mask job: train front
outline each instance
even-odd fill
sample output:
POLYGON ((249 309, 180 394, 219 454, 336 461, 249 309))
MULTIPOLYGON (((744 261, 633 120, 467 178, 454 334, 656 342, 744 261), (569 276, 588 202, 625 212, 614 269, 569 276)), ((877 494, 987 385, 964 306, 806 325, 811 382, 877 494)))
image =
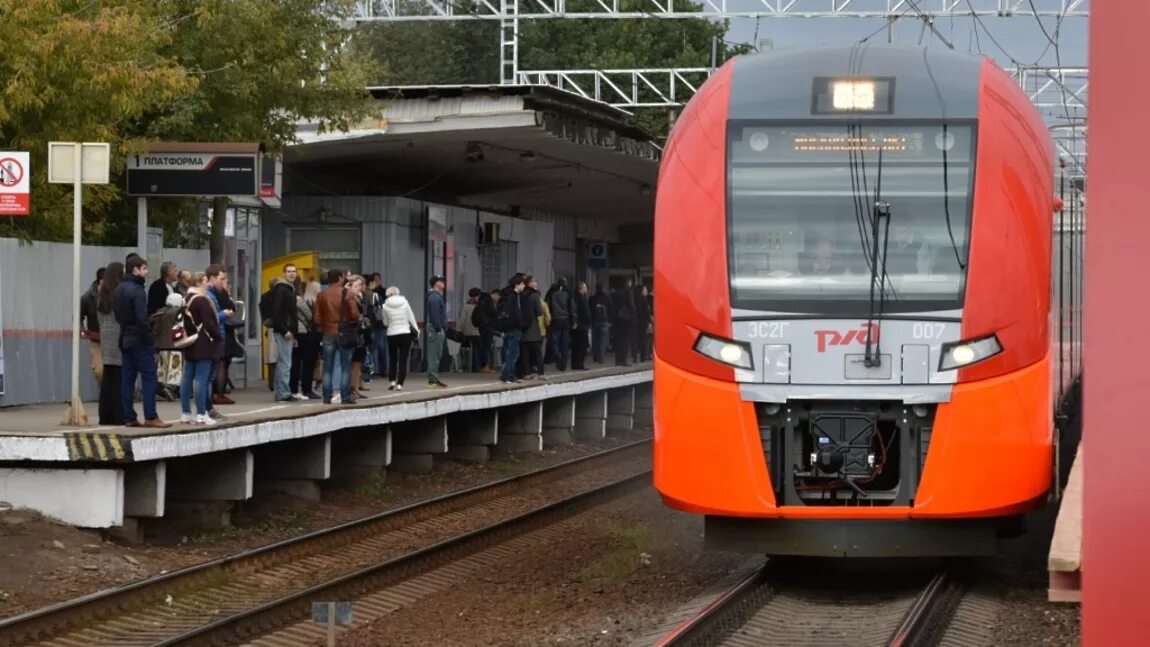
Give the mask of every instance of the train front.
POLYGON ((1037 112, 1009 77, 988 60, 938 50, 875 46, 797 51, 734 59, 717 72, 683 111, 667 146, 660 172, 656 212, 655 484, 668 506, 705 515, 708 545, 778 554, 874 556, 979 554, 994 551, 995 541, 1019 516, 1042 502, 1050 485, 1052 412, 1049 323, 1053 146, 1037 112))

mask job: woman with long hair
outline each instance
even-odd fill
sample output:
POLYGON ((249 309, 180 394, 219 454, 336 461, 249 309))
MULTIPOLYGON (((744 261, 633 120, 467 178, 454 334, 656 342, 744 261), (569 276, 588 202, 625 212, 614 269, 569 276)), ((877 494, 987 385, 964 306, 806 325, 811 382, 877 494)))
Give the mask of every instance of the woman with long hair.
POLYGON ((364 313, 365 292, 366 282, 363 276, 355 275, 349 277, 347 285, 349 294, 359 302, 360 320, 360 330, 359 341, 353 352, 351 364, 351 392, 356 399, 365 397, 360 390, 368 390, 363 383, 363 365, 367 355, 367 350, 370 346, 370 326, 367 322, 364 313))
POLYGON ((218 343, 221 335, 218 313, 207 292, 207 280, 205 272, 195 272, 191 278, 185 315, 198 330, 196 342, 183 350, 184 364, 183 381, 181 387, 181 422, 202 425, 213 425, 217 422, 208 414, 209 379, 213 363, 218 361, 223 352, 223 346, 218 343), (194 385, 196 417, 191 416, 191 403, 194 385))
POLYGON ((315 333, 313 312, 315 304, 315 298, 319 292, 319 283, 305 282, 297 277, 294 286, 296 294, 296 326, 289 383, 289 389, 294 399, 301 400, 318 399, 313 390, 313 375, 319 348, 315 333), (313 284, 316 289, 312 290, 313 284))
POLYGON ((97 316, 101 333, 100 346, 103 357, 103 379, 100 384, 99 406, 99 425, 123 425, 125 421, 121 396, 122 354, 120 347, 121 328, 113 312, 113 293, 124 277, 124 264, 120 262, 112 262, 106 267, 104 277, 97 296, 97 316))

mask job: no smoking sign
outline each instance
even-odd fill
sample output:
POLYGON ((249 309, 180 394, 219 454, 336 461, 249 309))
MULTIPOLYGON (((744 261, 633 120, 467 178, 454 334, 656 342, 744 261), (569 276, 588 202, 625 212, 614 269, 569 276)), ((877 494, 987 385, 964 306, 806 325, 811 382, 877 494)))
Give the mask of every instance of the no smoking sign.
POLYGON ((0 152, 0 216, 26 216, 30 214, 29 165, 29 152, 0 152))

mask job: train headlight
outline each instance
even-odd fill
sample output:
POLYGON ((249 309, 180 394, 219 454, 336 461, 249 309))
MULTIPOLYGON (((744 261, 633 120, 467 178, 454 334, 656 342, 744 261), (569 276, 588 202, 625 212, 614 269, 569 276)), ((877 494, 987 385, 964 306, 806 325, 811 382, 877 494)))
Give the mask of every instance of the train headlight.
POLYGON ((971 340, 960 341, 942 345, 939 370, 941 371, 957 369, 974 364, 992 357, 1002 352, 1002 347, 996 335, 992 334, 988 336, 971 340))
POLYGON ((753 370, 753 362, 749 344, 714 337, 704 334, 700 334, 694 346, 695 351, 711 359, 737 368, 749 370, 753 370))

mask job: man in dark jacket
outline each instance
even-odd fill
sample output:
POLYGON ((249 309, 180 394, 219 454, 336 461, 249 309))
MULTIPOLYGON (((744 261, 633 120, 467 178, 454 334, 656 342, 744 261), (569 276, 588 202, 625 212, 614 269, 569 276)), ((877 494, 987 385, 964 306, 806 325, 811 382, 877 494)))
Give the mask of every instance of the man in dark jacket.
POLYGON ((113 296, 113 313, 121 328, 120 346, 122 353, 122 397, 125 424, 130 427, 166 428, 172 426, 160 419, 156 410, 156 393, 158 382, 154 342, 147 312, 147 296, 144 287, 148 269, 145 259, 134 255, 126 265, 126 277, 117 288, 113 296), (134 397, 137 374, 142 378, 142 398, 145 420, 141 426, 134 408, 134 397))
POLYGON ((426 333, 427 369, 428 387, 438 387, 442 388, 448 386, 438 378, 438 371, 442 356, 448 324, 446 305, 444 293, 445 289, 445 279, 440 276, 433 276, 429 282, 430 288, 427 298, 426 333))
POLYGON ((501 382, 509 384, 518 382, 517 371, 522 335, 527 326, 527 319, 524 313, 520 296, 523 292, 526 284, 524 275, 518 273, 510 279, 508 287, 503 290, 496 317, 495 328, 503 333, 501 382))
POLYGON ((590 340, 590 334, 592 323, 592 317, 588 299, 588 287, 586 282, 580 281, 576 291, 572 298, 572 322, 571 326, 572 346, 571 365, 574 370, 587 370, 585 360, 590 340))
POLYGON ((168 296, 178 291, 179 284, 178 280, 179 270, 174 262, 163 262, 160 268, 160 275, 151 285, 148 291, 148 315, 150 316, 165 306, 168 296))
POLYGON ((297 322, 297 310, 294 290, 292 286, 297 274, 296 266, 288 264, 284 270, 284 278, 275 277, 270 292, 270 315, 272 335, 276 346, 276 361, 274 375, 274 401, 293 401, 290 389, 290 376, 293 348, 295 344, 294 332, 297 322))
POLYGON ((596 294, 589 299, 592 322, 592 351, 594 363, 603 363, 609 337, 611 305, 610 299, 602 284, 598 284, 596 294))
POLYGON ((617 366, 630 366, 634 322, 636 321, 637 315, 633 292, 631 279, 626 279, 624 286, 616 290, 612 298, 613 314, 612 322, 613 342, 617 366))
POLYGON ((572 307, 571 294, 568 290, 566 278, 562 277, 558 281, 555 289, 549 296, 547 302, 551 317, 551 322, 548 331, 548 339, 554 354, 557 370, 562 371, 566 370, 572 323, 572 307))

